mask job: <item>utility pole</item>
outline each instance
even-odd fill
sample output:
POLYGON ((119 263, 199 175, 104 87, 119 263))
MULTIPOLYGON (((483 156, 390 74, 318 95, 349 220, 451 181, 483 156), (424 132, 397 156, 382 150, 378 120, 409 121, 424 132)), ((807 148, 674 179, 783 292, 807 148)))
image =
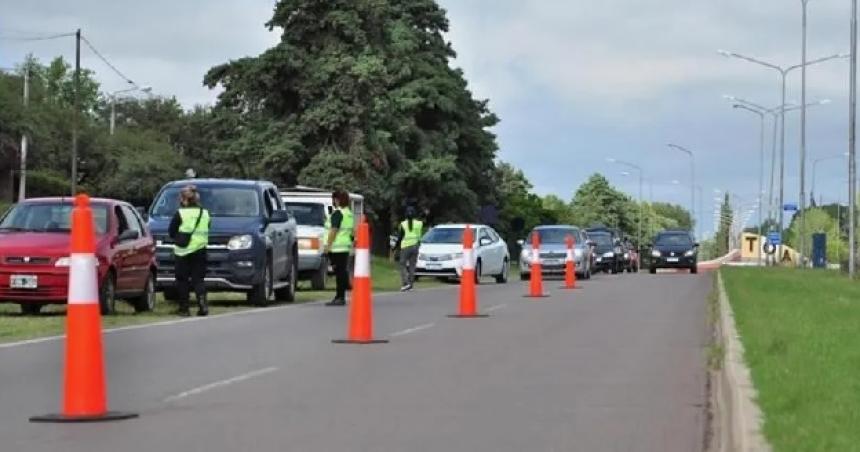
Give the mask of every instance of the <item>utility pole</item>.
MULTIPOLYGON (((27 131, 25 129, 22 133, 20 155, 20 165, 19 184, 18 201, 21 202, 26 199, 26 180, 28 141, 27 131)), ((30 68, 30 61, 29 58, 25 65, 23 85, 23 104, 26 111, 29 103, 29 90, 30 68)))
POLYGON ((80 66, 81 32, 78 28, 75 33, 76 43, 75 70, 74 75, 74 83, 73 100, 74 108, 72 141, 71 182, 71 195, 75 196, 77 192, 78 162, 78 141, 80 117, 80 66))
POLYGON ((850 87, 849 114, 849 190, 848 198, 849 220, 849 274, 853 279, 856 269, 856 239, 855 235, 856 197, 855 189, 856 185, 856 102, 857 88, 856 84, 857 78, 857 0, 852 0, 851 16, 850 59, 850 78, 849 83, 850 87))

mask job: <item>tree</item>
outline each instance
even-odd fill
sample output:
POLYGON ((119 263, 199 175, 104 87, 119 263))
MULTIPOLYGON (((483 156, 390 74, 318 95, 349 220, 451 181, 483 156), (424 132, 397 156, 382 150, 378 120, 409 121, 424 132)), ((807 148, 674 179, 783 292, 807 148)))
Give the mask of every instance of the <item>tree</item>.
POLYGON ((726 194, 723 204, 721 206, 720 211, 719 226, 715 238, 715 242, 714 251, 717 256, 722 256, 728 253, 730 249, 731 227, 733 220, 733 213, 730 204, 730 199, 728 194, 726 194))
POLYGON ((605 177, 599 174, 594 174, 583 184, 577 190, 571 206, 572 216, 576 224, 585 227, 599 224, 619 229, 628 235, 635 235, 635 220, 638 210, 628 196, 613 188, 605 177))
POLYGON ((796 249, 800 240, 799 222, 800 216, 804 216, 805 226, 804 250, 799 250, 803 255, 812 258, 812 236, 817 233, 825 233, 827 238, 827 246, 826 253, 828 262, 837 262, 848 257, 848 246, 840 234, 838 222, 823 207, 807 208, 794 217, 786 234, 786 243, 796 249))
POLYGON ((432 0, 280 0, 267 27, 284 29, 279 43, 259 56, 240 59, 211 68, 203 80, 208 87, 224 87, 212 112, 217 143, 213 153, 216 168, 247 174, 265 173, 282 184, 301 184, 358 191, 365 195, 369 214, 385 227, 393 224, 398 208, 407 200, 416 200, 438 220, 474 220, 479 207, 499 200, 493 184, 496 139, 487 129, 499 121, 489 110, 487 102, 474 99, 461 72, 448 66, 455 54, 442 35, 449 30, 445 12, 432 0))
POLYGON ((667 219, 672 220, 672 225, 668 227, 679 229, 692 230, 693 228, 693 221, 689 211, 686 209, 678 205, 661 202, 657 202, 652 205, 652 207, 658 215, 667 219))

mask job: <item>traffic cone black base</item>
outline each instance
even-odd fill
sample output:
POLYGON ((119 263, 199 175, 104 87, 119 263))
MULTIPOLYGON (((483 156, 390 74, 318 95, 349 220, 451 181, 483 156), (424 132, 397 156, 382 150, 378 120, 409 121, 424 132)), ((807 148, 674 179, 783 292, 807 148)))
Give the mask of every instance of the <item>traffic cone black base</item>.
POLYGON ((380 344, 389 343, 388 340, 381 339, 377 339, 365 341, 354 340, 342 339, 332 340, 332 343, 339 344, 348 344, 363 345, 380 344))
POLYGON ((466 315, 456 314, 452 314, 447 316, 447 317, 452 318, 486 318, 491 317, 487 314, 480 314, 466 315))
POLYGON ((522 297, 527 298, 549 298, 550 296, 549 294, 545 294, 535 295, 527 294, 522 297))
POLYGON ((68 416, 60 414, 52 414, 41 416, 30 417, 29 421, 35 423, 87 423, 108 422, 132 419, 140 417, 137 413, 115 412, 110 411, 102 414, 90 416, 68 416))

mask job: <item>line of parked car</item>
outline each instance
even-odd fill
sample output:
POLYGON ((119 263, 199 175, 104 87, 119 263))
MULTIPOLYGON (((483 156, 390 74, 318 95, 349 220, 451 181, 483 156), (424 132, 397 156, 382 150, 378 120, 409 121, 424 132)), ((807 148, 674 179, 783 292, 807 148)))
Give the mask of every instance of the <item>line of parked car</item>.
MULTIPOLYGON (((194 183, 213 219, 210 231, 206 285, 211 292, 243 292, 251 304, 264 306, 275 300, 294 301, 299 280, 308 280, 313 289, 324 289, 331 270, 323 251, 326 218, 333 212, 330 192, 301 186, 282 192, 271 182, 221 179, 198 179, 169 182, 160 190, 148 211, 117 199, 92 199, 96 233, 100 304, 103 315, 115 312, 118 300, 129 302, 138 313, 154 309, 157 291, 162 291, 166 300, 175 300, 173 241, 168 234, 170 220, 177 208, 180 189, 194 183)), ((24 314, 37 314, 45 304, 64 304, 67 299, 70 221, 73 199, 68 197, 28 199, 10 208, 0 220, 0 302, 19 303, 24 314)), ((521 249, 517 260, 521 280, 529 279, 532 255, 531 236, 539 235, 541 247, 538 253, 543 273, 560 275, 564 273, 567 236, 575 239, 574 257, 578 276, 588 280, 595 272, 639 272, 640 259, 636 248, 615 229, 600 227, 584 229, 575 226, 557 225, 535 227, 525 240, 518 240, 521 249)), ((417 277, 458 278, 462 275, 462 240, 466 224, 446 224, 433 227, 422 238, 416 268, 417 277)), ((490 225, 474 225, 476 283, 490 277, 500 284, 508 282, 512 261, 509 245, 490 225)), ((665 231, 657 235, 649 256, 651 274, 659 268, 688 268, 695 274, 698 245, 686 231, 665 231)), ((352 209, 359 218, 364 212, 364 198, 351 194, 352 209)))

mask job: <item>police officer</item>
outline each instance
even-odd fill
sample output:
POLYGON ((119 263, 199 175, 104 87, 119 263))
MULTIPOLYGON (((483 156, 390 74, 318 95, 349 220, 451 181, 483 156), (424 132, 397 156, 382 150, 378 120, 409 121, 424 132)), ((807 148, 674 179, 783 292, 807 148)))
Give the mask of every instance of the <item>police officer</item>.
POLYGON ((170 237, 175 241, 174 252, 176 260, 175 271, 175 281, 179 304, 178 315, 186 317, 190 315, 189 308, 189 280, 195 292, 198 306, 197 316, 204 316, 208 315, 207 295, 204 280, 206 274, 207 258, 206 248, 208 244, 209 232, 211 221, 209 212, 200 205, 200 196, 195 186, 189 185, 180 191, 180 207, 172 218, 169 230, 170 237))
POLYGON ((335 210, 326 222, 327 237, 324 250, 328 253, 329 258, 334 270, 336 282, 336 294, 333 300, 326 305, 332 306, 341 306, 346 304, 346 293, 350 282, 348 270, 348 264, 353 247, 354 221, 354 215, 350 207, 350 201, 349 194, 341 190, 337 190, 331 195, 335 210))
POLYGON ((420 242, 421 237, 423 233, 423 222, 415 218, 416 214, 414 207, 408 206, 405 210, 405 220, 401 222, 398 233, 398 242, 395 249, 399 249, 399 257, 401 281, 402 284, 401 291, 408 291, 413 288, 415 277, 415 269, 417 261, 420 242))

